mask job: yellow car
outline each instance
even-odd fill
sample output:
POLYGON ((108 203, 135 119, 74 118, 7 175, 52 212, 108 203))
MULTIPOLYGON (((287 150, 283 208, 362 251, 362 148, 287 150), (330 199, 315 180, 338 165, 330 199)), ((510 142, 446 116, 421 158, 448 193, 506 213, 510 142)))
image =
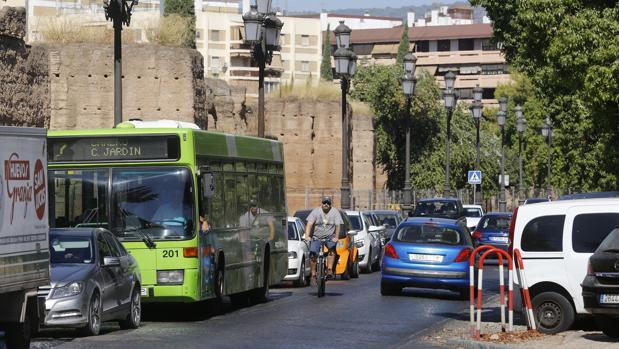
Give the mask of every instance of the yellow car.
MULTIPOLYGON (((357 247, 355 244, 353 236, 347 234, 352 230, 352 225, 348 217, 344 211, 340 210, 339 211, 345 224, 340 228, 340 238, 337 244, 336 249, 338 256, 335 274, 340 276, 342 280, 347 280, 350 278, 359 278, 359 264, 357 247)), ((309 210, 300 210, 295 212, 294 216, 300 218, 305 226, 307 223, 306 219, 312 210, 309 210)))

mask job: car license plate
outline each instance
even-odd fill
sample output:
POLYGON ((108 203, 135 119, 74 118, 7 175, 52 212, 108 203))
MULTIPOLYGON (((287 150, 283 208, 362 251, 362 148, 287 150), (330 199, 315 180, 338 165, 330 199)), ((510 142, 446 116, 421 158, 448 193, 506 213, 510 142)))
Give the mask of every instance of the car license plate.
POLYGON ((439 263, 443 261, 443 256, 441 255, 421 254, 409 254, 409 257, 411 261, 422 261, 435 262, 439 263))
POLYGON ((599 303, 602 304, 619 304, 619 294, 601 294, 599 303))
POLYGON ((508 243, 508 237, 490 237, 490 240, 495 242, 508 243))
POLYGON ((141 288, 141 296, 145 297, 148 296, 148 289, 146 288, 141 288))

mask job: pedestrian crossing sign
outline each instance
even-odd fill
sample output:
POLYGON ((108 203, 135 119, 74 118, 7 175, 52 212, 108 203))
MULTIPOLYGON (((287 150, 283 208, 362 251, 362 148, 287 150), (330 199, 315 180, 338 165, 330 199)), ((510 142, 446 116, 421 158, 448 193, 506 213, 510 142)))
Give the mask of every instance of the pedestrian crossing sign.
POLYGON ((472 185, 475 184, 481 184, 482 178, 482 176, 481 171, 477 170, 473 171, 468 171, 468 183, 472 185))

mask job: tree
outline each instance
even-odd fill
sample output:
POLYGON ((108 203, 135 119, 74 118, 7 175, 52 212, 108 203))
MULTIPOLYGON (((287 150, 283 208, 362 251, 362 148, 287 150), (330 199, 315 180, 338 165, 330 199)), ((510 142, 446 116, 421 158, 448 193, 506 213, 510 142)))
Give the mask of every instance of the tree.
POLYGON ((408 32, 409 28, 407 22, 405 22, 403 28, 403 30, 398 48, 397 54, 397 58, 396 60, 397 64, 402 64, 404 57, 410 50, 410 46, 408 32))
MULTIPOLYGON (((471 0, 472 5, 483 5, 494 24, 494 39, 502 44, 502 50, 511 66, 525 75, 532 82, 531 101, 529 115, 539 115, 540 120, 550 115, 555 127, 555 145, 553 149, 553 183, 560 186, 575 186, 582 190, 617 190, 619 185, 619 100, 619 3, 613 0, 536 0, 507 2, 500 0, 471 0)), ((536 128, 541 124, 533 124, 536 128)))
POLYGON ((190 0, 166 0, 164 3, 164 16, 168 16, 174 14, 176 14, 184 18, 189 19, 187 22, 188 24, 186 29, 187 31, 186 35, 183 35, 184 41, 182 42, 182 46, 192 48, 196 48, 195 39, 195 27, 196 19, 194 6, 194 2, 190 0))
POLYGON ((327 81, 333 81, 333 76, 331 62, 331 54, 330 31, 330 26, 328 25, 326 30, 325 35, 322 53, 321 71, 321 79, 327 81))
MULTIPOLYGON (((396 190, 403 189, 405 165, 405 142, 406 122, 411 122, 411 183, 414 189, 428 189, 441 190, 444 182, 446 112, 441 99, 441 90, 433 76, 423 70, 419 76, 416 94, 413 98, 409 120, 400 80, 403 70, 401 66, 385 66, 371 65, 359 69, 355 77, 354 89, 351 93, 353 97, 369 104, 375 116, 377 161, 383 165, 388 175, 388 188, 396 190)), ((465 188, 467 179, 466 175, 468 170, 472 169, 475 161, 475 137, 474 126, 469 113, 462 104, 458 106, 452 119, 452 187, 457 188, 465 188)), ((486 178, 498 178, 499 141, 496 126, 483 122, 481 131, 482 147, 482 169, 486 178)), ((489 188, 496 190, 499 182, 491 180, 484 184, 485 191, 489 188)))

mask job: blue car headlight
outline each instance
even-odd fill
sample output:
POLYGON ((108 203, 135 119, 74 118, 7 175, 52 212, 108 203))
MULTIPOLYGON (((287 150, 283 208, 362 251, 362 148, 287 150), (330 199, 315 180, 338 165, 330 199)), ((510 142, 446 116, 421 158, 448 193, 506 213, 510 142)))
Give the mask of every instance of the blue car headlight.
POLYGON ((56 288, 54 289, 53 293, 52 298, 56 299, 57 298, 61 298, 73 296, 77 295, 81 293, 84 287, 82 282, 72 282, 62 287, 56 288))

